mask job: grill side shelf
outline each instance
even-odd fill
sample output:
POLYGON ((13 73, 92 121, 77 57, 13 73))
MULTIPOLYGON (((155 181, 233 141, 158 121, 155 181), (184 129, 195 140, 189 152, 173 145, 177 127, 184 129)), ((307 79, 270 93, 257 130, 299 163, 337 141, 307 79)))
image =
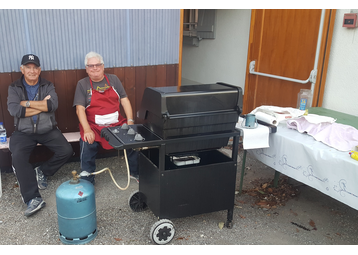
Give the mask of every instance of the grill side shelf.
POLYGON ((149 147, 158 146, 162 143, 162 139, 142 125, 140 124, 128 126, 134 130, 134 134, 128 134, 128 130, 121 129, 121 126, 103 128, 101 132, 101 137, 104 137, 113 148, 118 150, 123 149, 133 149, 145 147, 149 147), (135 140, 135 134, 139 134, 144 138, 141 140, 135 140))
POLYGON ((153 147, 160 146, 163 144, 170 144, 190 142, 196 142, 202 140, 220 138, 238 136, 240 135, 240 131, 226 132, 220 132, 208 134, 198 134, 193 136, 179 137, 168 139, 163 139, 158 136, 154 133, 142 125, 139 124, 130 126, 138 133, 142 135, 144 139, 141 141, 134 141, 134 135, 129 135, 119 127, 115 127, 103 128, 101 132, 101 136, 105 138, 109 143, 112 147, 118 150, 125 149, 133 149, 147 147, 153 147))

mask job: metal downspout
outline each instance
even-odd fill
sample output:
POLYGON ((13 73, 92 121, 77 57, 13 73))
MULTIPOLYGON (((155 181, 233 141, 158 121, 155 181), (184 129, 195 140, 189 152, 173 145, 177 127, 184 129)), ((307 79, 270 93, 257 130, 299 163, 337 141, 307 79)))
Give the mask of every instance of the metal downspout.
MULTIPOLYGON (((325 13, 325 9, 322 9, 320 23, 318 40, 317 41, 316 52, 314 66, 314 76, 312 80, 311 86, 311 90, 313 96, 314 95, 315 83, 316 83, 317 69, 319 57, 321 45, 323 29, 325 13)), ((311 100, 309 107, 312 107, 312 101, 314 100, 311 100)))

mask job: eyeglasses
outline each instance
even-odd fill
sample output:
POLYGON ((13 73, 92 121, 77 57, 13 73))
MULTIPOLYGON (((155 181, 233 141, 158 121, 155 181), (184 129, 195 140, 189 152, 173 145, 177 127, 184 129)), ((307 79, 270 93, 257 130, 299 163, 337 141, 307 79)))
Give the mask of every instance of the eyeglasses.
POLYGON ((87 65, 85 66, 89 68, 91 69, 95 67, 99 67, 103 65, 103 63, 97 63, 99 64, 87 65))

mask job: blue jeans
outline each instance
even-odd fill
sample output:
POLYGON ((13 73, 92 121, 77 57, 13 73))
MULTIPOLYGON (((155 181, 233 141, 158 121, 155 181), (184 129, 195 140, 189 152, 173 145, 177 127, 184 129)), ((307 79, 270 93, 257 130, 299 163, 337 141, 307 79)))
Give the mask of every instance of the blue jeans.
MULTIPOLYGON (((80 141, 80 153, 81 167, 81 171, 86 171, 90 173, 91 173, 95 172, 96 168, 96 166, 95 161, 100 144, 99 143, 95 141, 94 143, 90 144, 88 142, 84 142, 81 138, 80 141)), ((128 163, 131 175, 139 175, 138 164, 138 151, 135 151, 131 149, 126 149, 127 155, 128 163)), ((81 177, 81 178, 91 182, 92 183, 94 183, 94 180, 95 176, 93 175, 88 176, 90 177, 81 177)))

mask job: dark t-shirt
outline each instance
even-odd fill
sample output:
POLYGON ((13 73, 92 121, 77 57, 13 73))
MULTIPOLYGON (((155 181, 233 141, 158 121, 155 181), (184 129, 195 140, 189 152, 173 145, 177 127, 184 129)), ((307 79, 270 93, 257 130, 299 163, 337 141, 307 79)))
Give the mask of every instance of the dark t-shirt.
MULTIPOLYGON (((92 93, 92 88, 90 82, 89 77, 88 77, 81 79, 77 84, 74 98, 73 107, 77 105, 81 105, 85 107, 85 108, 90 104, 92 93)), ((99 82, 94 82, 92 81, 94 89, 100 92, 102 92, 109 88, 111 85, 115 91, 116 91, 120 98, 124 98, 128 96, 127 95, 121 82, 117 76, 112 74, 105 74, 108 78, 110 84, 108 84, 106 78, 99 82)))

